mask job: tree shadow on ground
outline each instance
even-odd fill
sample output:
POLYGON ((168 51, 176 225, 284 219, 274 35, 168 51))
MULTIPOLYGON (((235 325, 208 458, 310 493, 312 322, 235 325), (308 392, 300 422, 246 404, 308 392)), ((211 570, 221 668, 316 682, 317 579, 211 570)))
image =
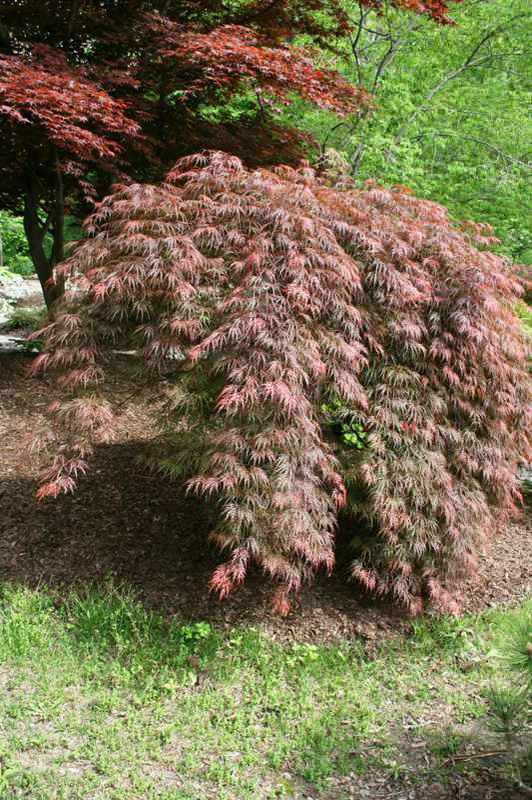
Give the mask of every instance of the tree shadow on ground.
MULTIPOLYGON (((205 619, 222 625, 251 624, 266 628, 278 638, 317 641, 348 639, 361 634, 366 640, 369 653, 388 635, 409 631, 411 626, 400 610, 366 595, 347 579, 351 553, 340 535, 337 550, 337 565, 331 578, 321 575, 295 599, 293 612, 285 621, 271 613, 270 604, 271 587, 263 576, 252 570, 245 585, 222 604, 208 592, 210 574, 223 557, 207 544, 207 534, 213 525, 204 503, 184 495, 179 486, 147 472, 136 459, 148 448, 153 432, 152 410, 157 404, 157 392, 146 386, 126 409, 120 424, 120 443, 99 448, 91 462, 91 468, 74 495, 36 503, 36 469, 22 450, 23 437, 42 426, 46 407, 58 394, 52 380, 27 378, 28 354, 3 354, 0 363, 0 580, 49 585, 60 594, 82 583, 102 581, 107 576, 130 585, 143 601, 186 620, 205 619)), ((491 552, 481 558, 482 584, 467 586, 465 610, 480 611, 488 606, 520 601, 526 594, 532 574, 532 526, 529 515, 497 536, 491 552)), ((130 397, 139 365, 126 356, 115 359, 102 390, 112 402, 130 397)))
POLYGON ((244 586, 222 604, 209 591, 209 578, 222 557, 208 542, 207 534, 212 524, 208 509, 197 499, 185 496, 179 485, 149 473, 138 461, 146 445, 141 440, 99 447, 91 463, 91 470, 80 481, 75 494, 38 503, 35 497, 36 483, 26 477, 4 479, 0 488, 0 579, 32 585, 47 585, 60 594, 82 584, 100 582, 108 577, 132 587, 137 595, 152 607, 162 607, 184 620, 207 620, 221 625, 256 624, 270 628, 280 637, 320 640, 347 638, 360 634, 361 624, 370 639, 380 639, 388 632, 397 633, 401 626, 410 627, 399 612, 385 604, 377 604, 346 581, 346 553, 342 549, 336 570, 331 577, 318 576, 315 584, 304 589, 295 601, 293 614, 286 620, 279 619, 270 609, 271 584, 256 570, 252 570, 244 586))

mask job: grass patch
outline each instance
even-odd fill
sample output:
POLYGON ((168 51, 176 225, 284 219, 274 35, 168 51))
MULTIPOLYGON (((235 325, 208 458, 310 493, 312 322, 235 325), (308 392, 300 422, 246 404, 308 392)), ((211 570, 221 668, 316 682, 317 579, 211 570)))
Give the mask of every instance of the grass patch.
MULTIPOLYGON (((221 634, 206 623, 183 624, 146 609, 127 589, 110 585, 68 597, 60 605, 48 592, 5 586, 0 596, 0 792, 1 799, 70 800, 77 798, 145 800, 241 800, 297 796, 302 786, 313 786, 313 796, 320 796, 333 773, 361 772, 380 758, 366 755, 368 742, 382 744, 382 764, 396 780, 403 773, 400 744, 390 731, 404 728, 406 719, 415 719, 420 731, 434 718, 434 708, 445 709, 444 726, 486 712, 485 691, 499 671, 498 632, 507 619, 520 619, 532 610, 530 603, 520 611, 490 611, 482 616, 416 623, 412 638, 383 645, 379 653, 369 661, 357 640, 337 645, 278 645, 255 629, 237 629, 221 634)), ((460 745, 459 733, 446 738, 435 730, 431 747, 443 760, 460 745)))

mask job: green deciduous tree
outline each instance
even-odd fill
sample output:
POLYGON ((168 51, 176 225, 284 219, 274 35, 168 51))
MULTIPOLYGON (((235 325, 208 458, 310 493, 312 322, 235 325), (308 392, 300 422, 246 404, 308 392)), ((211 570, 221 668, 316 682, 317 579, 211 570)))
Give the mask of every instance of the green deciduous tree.
POLYGON ((357 24, 341 45, 343 73, 375 95, 375 107, 342 122, 297 104, 291 114, 303 122, 325 148, 331 147, 345 154, 350 170, 360 181, 375 177, 387 185, 406 183, 418 193, 447 205, 455 219, 476 219, 491 223, 502 242, 500 250, 519 262, 532 262, 532 195, 530 191, 532 127, 529 112, 532 15, 527 0, 480 2, 472 0, 453 10, 456 26, 439 27, 389 8, 383 16, 367 9, 356 13, 357 24))

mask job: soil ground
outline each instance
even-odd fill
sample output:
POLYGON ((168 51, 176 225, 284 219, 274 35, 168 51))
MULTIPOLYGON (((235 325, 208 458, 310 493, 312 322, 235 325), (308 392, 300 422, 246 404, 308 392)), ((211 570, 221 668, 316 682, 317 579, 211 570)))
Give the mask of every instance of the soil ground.
MULTIPOLYGON (((409 632, 412 623, 394 608, 367 597, 345 579, 346 563, 342 558, 331 578, 319 577, 315 585, 301 592, 295 611, 285 621, 271 613, 267 583, 257 574, 252 574, 242 589, 222 604, 207 592, 210 575, 220 556, 205 542, 206 513, 197 500, 184 498, 177 486, 147 473, 137 458, 152 435, 148 410, 152 399, 140 393, 123 417, 118 442, 99 449, 88 473, 75 494, 38 504, 35 498, 38 464, 30 458, 24 446, 27 437, 41 425, 47 405, 55 398, 55 388, 47 381, 26 376, 30 359, 26 353, 0 353, 0 581, 49 586, 60 600, 73 587, 110 578, 131 586, 144 603, 185 621, 205 620, 222 629, 244 624, 258 627, 276 641, 328 642, 363 637, 370 655, 373 642, 409 632)), ((511 526, 494 540, 491 551, 481 559, 481 583, 466 590, 465 611, 479 612, 489 607, 516 604, 529 594, 532 584, 532 519, 528 511, 520 522, 511 526)), ((341 778, 335 791, 323 797, 396 798, 400 800, 451 800, 496 800, 523 796, 495 778, 481 761, 476 769, 447 786, 386 788, 379 775, 365 777, 363 786, 353 777, 350 786, 341 778)), ((115 398, 126 398, 131 391, 131 358, 119 357, 107 389, 115 398)))

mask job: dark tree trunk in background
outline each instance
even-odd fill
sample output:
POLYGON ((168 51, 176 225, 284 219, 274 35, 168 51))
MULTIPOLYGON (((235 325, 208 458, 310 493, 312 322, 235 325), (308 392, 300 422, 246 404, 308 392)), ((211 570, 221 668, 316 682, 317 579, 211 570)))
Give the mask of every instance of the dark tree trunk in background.
MULTIPOLYGON (((53 230, 52 267, 61 263, 64 259, 64 191, 63 180, 58 155, 56 151, 55 156, 55 191, 52 232, 53 230)), ((55 289, 57 297, 62 296, 64 292, 64 280, 56 278, 55 289)))
POLYGON ((64 294, 64 281, 53 282, 54 266, 62 260, 64 249, 64 213, 63 186, 61 174, 57 163, 54 207, 44 222, 38 216, 39 203, 37 182, 33 176, 29 176, 27 180, 26 194, 24 200, 24 227, 29 246, 30 254, 41 285, 46 306, 50 310, 55 301, 64 294), (47 257, 44 246, 45 236, 52 225, 53 246, 51 256, 47 257))

